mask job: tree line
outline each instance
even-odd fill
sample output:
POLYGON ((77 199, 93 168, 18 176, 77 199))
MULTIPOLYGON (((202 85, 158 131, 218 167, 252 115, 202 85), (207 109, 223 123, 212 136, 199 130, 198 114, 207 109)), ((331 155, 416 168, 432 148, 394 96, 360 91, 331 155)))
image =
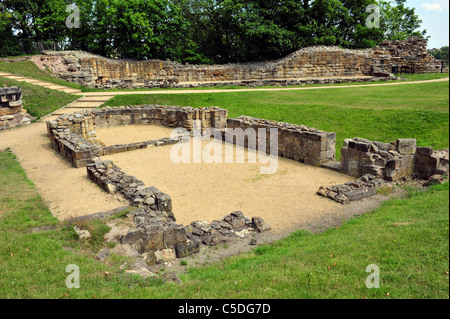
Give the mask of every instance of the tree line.
POLYGON ((404 0, 215 0, 3 0, 0 4, 0 56, 11 56, 25 54, 36 54, 42 48, 60 50, 82 50, 108 57, 117 58, 174 60, 182 63, 203 64, 256 61, 277 59, 303 47, 315 45, 335 45, 346 48, 366 48, 375 46, 384 40, 403 40, 412 35, 425 36, 425 31, 419 31, 421 21, 413 9, 406 6, 404 0), (380 15, 378 28, 370 28, 365 24, 370 15, 378 13, 365 10, 371 3, 378 6, 380 15), (66 21, 70 15, 79 17, 79 27, 67 28, 66 21), (67 5, 76 5, 77 11, 67 10, 67 5))
POLYGON ((445 61, 447 66, 449 65, 449 46, 444 46, 439 49, 433 48, 435 49, 428 50, 430 54, 432 54, 436 59, 440 59, 445 61))

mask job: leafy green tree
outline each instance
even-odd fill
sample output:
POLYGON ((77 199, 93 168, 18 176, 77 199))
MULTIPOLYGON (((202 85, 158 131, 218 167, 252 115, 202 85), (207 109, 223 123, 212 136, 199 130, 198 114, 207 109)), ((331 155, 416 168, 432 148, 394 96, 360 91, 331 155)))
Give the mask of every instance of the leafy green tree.
POLYGON ((449 46, 445 46, 440 49, 440 50, 442 54, 442 59, 447 62, 446 63, 448 66, 449 62, 449 46))
POLYGON ((239 45, 238 32, 238 26, 236 25, 235 16, 239 10, 239 4, 235 5, 234 0, 181 0, 175 2, 183 9, 182 13, 184 18, 188 23, 189 27, 186 34, 187 37, 197 44, 197 47, 205 58, 216 63, 227 63, 234 60, 235 53, 234 52, 239 45))
POLYGON ((305 10, 302 5, 302 2, 292 0, 284 1, 282 7, 278 1, 268 0, 256 0, 252 1, 239 1, 241 6, 239 12, 235 17, 235 21, 240 46, 237 50, 238 56, 245 61, 275 59, 285 55, 299 48, 308 44, 307 40, 309 36, 305 31, 303 25, 309 23, 306 19, 305 10))
POLYGON ((70 0, 5 0, 3 5, 11 14, 11 18, 12 28, 17 31, 17 35, 22 45, 24 53, 38 53, 34 44, 38 43, 54 44, 53 45, 59 47, 64 43, 66 29, 65 24, 65 9, 70 0))
POLYGON ((181 15, 181 9, 172 2, 165 0, 79 0, 76 3, 80 9, 80 28, 70 30, 70 48, 84 50, 97 54, 110 57, 142 59, 168 59, 180 61, 185 57, 193 54, 192 50, 195 46, 186 39, 185 34, 188 24, 181 15))
POLYGON ((405 40, 411 36, 417 36, 426 37, 426 30, 419 31, 422 21, 415 13, 415 9, 407 7, 405 5, 406 0, 402 0, 388 1, 380 0, 379 3, 381 13, 380 28, 383 33, 383 40, 405 40))
POLYGON ((444 46, 443 48, 437 49, 429 50, 430 54, 432 54, 436 59, 440 59, 445 61, 447 66, 448 64, 449 66, 449 46, 444 46))
POLYGON ((338 29, 340 33, 340 38, 339 45, 348 48, 367 48, 375 46, 383 40, 383 32, 378 28, 370 28, 366 23, 371 14, 376 13, 371 10, 367 11, 368 6, 377 4, 377 0, 341 0, 342 4, 345 10, 341 17, 343 17, 338 29))
MULTIPOLYGON (((80 22, 78 28, 68 28, 66 32, 68 44, 68 49, 73 49, 87 51, 92 53, 96 53, 100 54, 100 49, 96 41, 98 41, 98 31, 94 28, 94 24, 97 21, 94 12, 94 0, 75 0, 74 3, 78 8, 79 12, 79 16, 80 22)), ((71 13, 66 13, 66 17, 71 13)))
POLYGON ((22 54, 22 51, 18 43, 19 43, 17 37, 13 34, 12 23, 12 16, 11 12, 7 11, 3 4, 0 2, 0 49, 1 47, 0 53, 0 57, 19 55, 22 54))
POLYGON ((143 59, 148 58, 170 59, 179 61, 183 55, 183 43, 182 39, 187 28, 187 22, 182 19, 180 8, 166 0, 156 0, 152 1, 140 0, 133 0, 131 1, 116 1, 117 15, 114 29, 115 33, 114 42, 118 55, 122 57, 143 59))
MULTIPOLYGON (((168 59, 181 62, 198 63, 225 63, 277 59, 303 47, 314 45, 336 45, 349 48, 363 48, 372 47, 384 40, 403 40, 412 35, 425 36, 425 31, 419 31, 421 21, 414 10, 405 6, 405 0, 194 0, 5 0, 0 3, 2 40, 8 48, 14 48, 13 42, 17 42, 24 53, 36 53, 36 43, 44 44, 51 43, 54 47, 82 50, 109 57, 143 59, 168 59), (371 28, 365 23, 369 15, 365 8, 372 4, 379 4, 381 13, 380 28, 371 28), (65 8, 72 3, 79 8, 80 28, 67 28, 65 21, 69 14, 65 8)), ((10 52, 17 52, 17 46, 10 52)))

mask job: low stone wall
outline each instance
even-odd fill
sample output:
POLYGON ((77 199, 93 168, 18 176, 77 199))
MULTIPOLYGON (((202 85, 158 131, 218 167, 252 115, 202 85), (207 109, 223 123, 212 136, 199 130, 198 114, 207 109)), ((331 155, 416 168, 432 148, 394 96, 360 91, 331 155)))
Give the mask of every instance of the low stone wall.
POLYGON ((147 80, 142 83, 132 81, 120 80, 108 80, 102 87, 106 89, 114 88, 125 89, 163 88, 190 88, 213 87, 233 86, 250 87, 275 86, 283 87, 288 86, 316 85, 365 82, 386 81, 397 79, 402 79, 389 76, 371 76, 360 75, 356 76, 325 77, 319 77, 280 79, 262 79, 240 80, 226 80, 222 81, 218 80, 205 82, 182 82, 167 80, 147 80))
POLYGON ((397 183, 414 178, 424 181, 425 186, 444 180, 444 176, 449 174, 449 149, 436 151, 429 147, 416 147, 416 139, 399 139, 394 143, 383 143, 360 138, 345 139, 341 153, 340 172, 359 178, 355 181, 341 185, 334 185, 330 187, 321 186, 316 194, 326 197, 343 204, 377 194, 376 189, 387 184, 397 183))
POLYGON ((196 65, 182 64, 170 61, 153 60, 139 61, 110 59, 79 51, 46 52, 34 63, 43 68, 49 67, 59 78, 91 87, 106 88, 194 87, 208 85, 243 85, 247 86, 266 85, 298 85, 312 83, 329 83, 333 81, 324 78, 339 78, 343 81, 353 81, 357 78, 371 77, 384 78, 389 77, 391 72, 412 72, 417 73, 440 72, 442 65, 440 60, 436 60, 426 49, 426 40, 419 37, 412 37, 405 41, 386 41, 371 49, 358 50, 344 49, 333 46, 318 46, 303 48, 281 59, 276 60, 250 63, 218 65, 196 65), (317 81, 310 81, 313 77, 317 81))
POLYGON ((343 148, 341 150, 341 172, 350 176, 359 177, 368 174, 388 180, 397 180, 401 178, 410 178, 414 171, 414 155, 416 151, 416 140, 412 139, 399 139, 394 143, 387 143, 375 142, 360 138, 345 139, 343 148))
POLYGON ((376 177, 392 181, 403 179, 410 179, 415 177, 422 179, 427 179, 433 175, 438 174, 448 174, 449 168, 449 150, 434 151, 431 147, 416 147, 416 139, 399 139, 394 143, 383 143, 360 138, 346 139, 341 150, 341 172, 355 177, 359 177, 366 174, 370 174, 376 177))
POLYGON ((165 213, 165 217, 170 218, 175 221, 172 211, 171 197, 154 187, 145 187, 144 183, 135 177, 124 172, 110 161, 103 161, 97 158, 93 159, 93 163, 87 165, 87 173, 89 178, 105 190, 112 194, 121 193, 132 205, 139 206, 147 206, 154 211, 160 211, 165 213))
POLYGON ((27 124, 31 124, 31 117, 23 107, 22 96, 22 90, 18 87, 5 87, 0 89, 0 131, 6 129, 11 128, 18 125, 27 124))
POLYGON ((151 105, 108 108, 81 111, 73 114, 65 114, 53 121, 47 122, 47 129, 53 148, 71 163, 75 167, 82 167, 91 162, 91 158, 153 146, 160 146, 175 143, 179 140, 167 138, 136 143, 107 146, 102 145, 95 132, 95 128, 108 126, 138 124, 156 124, 174 128, 181 127, 191 131, 196 120, 201 121, 202 129, 211 128, 223 129, 226 125, 227 111, 216 107, 195 109, 190 107, 170 107, 151 105))
POLYGON ((143 106, 132 106, 81 111, 73 114, 65 114, 55 120, 47 122, 47 129, 53 148, 71 163, 75 167, 83 167, 90 163, 94 157, 102 156, 144 148, 151 146, 162 146, 179 142, 180 138, 172 139, 166 138, 135 143, 106 146, 99 140, 95 131, 96 127, 137 124, 156 124, 176 128, 180 127, 192 131, 194 127, 194 121, 200 121, 202 130, 214 128, 224 132, 226 128, 233 129, 240 128, 245 132, 249 128, 254 129, 258 139, 258 129, 264 129, 266 136, 266 153, 270 154, 270 128, 276 128, 278 132, 278 155, 310 165, 318 166, 335 159, 335 152, 336 134, 301 125, 278 122, 244 116, 227 120, 228 111, 217 107, 196 109, 188 107, 145 105, 143 106))
MULTIPOLYGON (((278 156, 301 162, 309 165, 318 166, 323 163, 335 160, 335 154, 336 134, 327 132, 314 128, 286 123, 272 121, 245 116, 241 116, 237 118, 228 119, 227 123, 227 127, 233 129, 240 128, 245 132, 248 128, 253 129, 256 133, 256 139, 259 139, 258 130, 264 128, 266 152, 269 155, 271 146, 270 135, 270 129, 275 127, 278 131, 278 156)), ((244 146, 248 147, 246 140, 244 146)))
POLYGON ((193 221, 188 227, 177 224, 172 208, 172 200, 170 196, 162 192, 153 186, 147 186, 137 178, 124 172, 111 161, 106 161, 96 158, 92 163, 87 165, 87 174, 90 179, 111 194, 121 193, 133 206, 140 207, 132 212, 133 224, 118 236, 115 240, 122 245, 130 245, 148 265, 153 265, 159 260, 158 254, 169 253, 178 258, 183 258, 199 251, 200 245, 214 246, 218 244, 228 242, 236 238, 245 237, 252 232, 262 232, 271 229, 261 218, 255 217, 251 219, 244 216, 242 212, 234 212, 220 220, 215 220, 210 224, 203 221, 193 221))
POLYGON ((130 245, 133 250, 150 266, 160 262, 166 262, 178 258, 183 258, 196 253, 200 251, 200 245, 212 246, 233 241, 240 238, 249 237, 252 233, 268 231, 271 228, 260 218, 256 217, 248 218, 241 211, 232 212, 220 220, 216 220, 210 223, 202 221, 194 221, 190 224, 186 226, 177 224, 171 219, 164 216, 161 212, 154 211, 147 207, 140 208, 132 212, 132 216, 133 222, 132 226, 115 239, 121 245, 130 245))

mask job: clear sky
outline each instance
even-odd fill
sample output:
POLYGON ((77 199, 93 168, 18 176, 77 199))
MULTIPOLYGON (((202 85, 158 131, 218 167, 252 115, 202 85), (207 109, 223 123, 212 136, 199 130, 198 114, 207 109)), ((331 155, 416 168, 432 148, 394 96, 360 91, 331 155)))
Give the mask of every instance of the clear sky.
POLYGON ((427 29, 427 36, 430 36, 428 43, 428 48, 439 48, 449 45, 449 0, 406 0, 406 7, 415 8, 415 11, 422 21, 422 29, 427 29))

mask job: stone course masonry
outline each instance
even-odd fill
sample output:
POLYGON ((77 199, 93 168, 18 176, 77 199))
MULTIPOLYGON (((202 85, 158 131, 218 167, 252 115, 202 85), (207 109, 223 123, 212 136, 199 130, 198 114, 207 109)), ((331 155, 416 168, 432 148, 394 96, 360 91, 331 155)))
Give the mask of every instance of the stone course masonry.
POLYGON ((182 64, 170 61, 153 60, 139 61, 110 59, 79 51, 45 52, 38 64, 49 68, 60 78, 90 87, 103 88, 129 88, 178 87, 192 87, 226 85, 259 86, 264 85, 283 85, 324 84, 356 81, 385 80, 391 78, 391 73, 417 73, 440 72, 444 65, 441 60, 436 60, 426 49, 426 40, 419 37, 412 37, 404 41, 384 41, 374 48, 358 50, 344 49, 334 46, 316 46, 304 48, 278 60, 248 63, 219 65, 198 65, 182 64))

